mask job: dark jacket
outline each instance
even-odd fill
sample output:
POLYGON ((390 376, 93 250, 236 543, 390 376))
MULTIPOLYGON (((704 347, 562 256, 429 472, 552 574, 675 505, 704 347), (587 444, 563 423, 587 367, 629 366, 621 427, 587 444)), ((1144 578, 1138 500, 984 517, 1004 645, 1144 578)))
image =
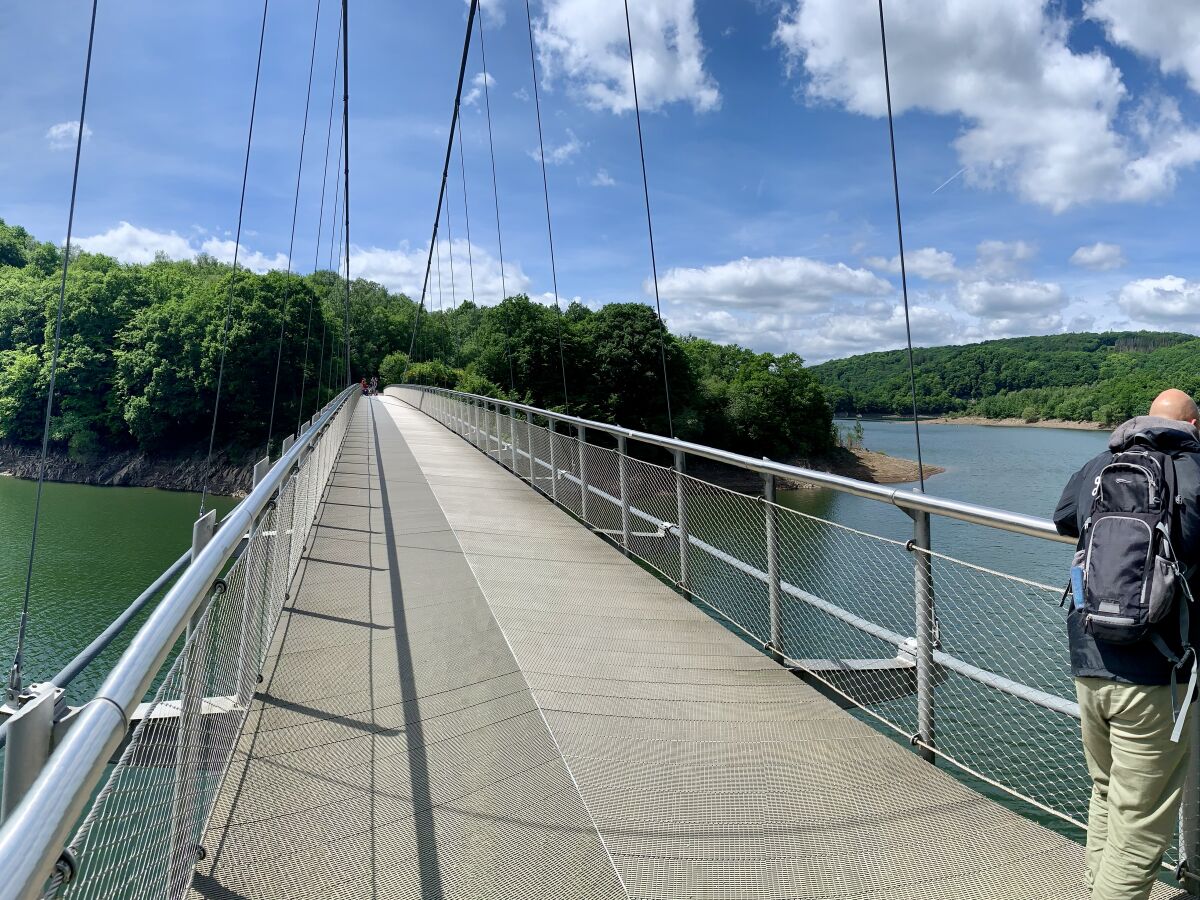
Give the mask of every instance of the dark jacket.
MULTIPOLYGON (((1140 443, 1171 456, 1175 463, 1177 496, 1182 499, 1178 509, 1177 556, 1186 568, 1193 593, 1200 599, 1200 434, 1191 424, 1158 417, 1142 416, 1126 421, 1114 431, 1109 442, 1109 450, 1098 455, 1072 476, 1064 490, 1054 515, 1054 522, 1060 534, 1079 538, 1091 508, 1093 482, 1115 453, 1140 443)), ((1081 613, 1072 606, 1067 618, 1072 675, 1086 677, 1099 677, 1121 682, 1149 685, 1170 683, 1171 663, 1148 640, 1126 646, 1099 642, 1084 632, 1081 613)), ((1173 649, 1180 646, 1178 617, 1171 615, 1161 623, 1161 633, 1173 649)), ((1200 610, 1193 607, 1191 619, 1191 643, 1196 644, 1200 625, 1200 610)))

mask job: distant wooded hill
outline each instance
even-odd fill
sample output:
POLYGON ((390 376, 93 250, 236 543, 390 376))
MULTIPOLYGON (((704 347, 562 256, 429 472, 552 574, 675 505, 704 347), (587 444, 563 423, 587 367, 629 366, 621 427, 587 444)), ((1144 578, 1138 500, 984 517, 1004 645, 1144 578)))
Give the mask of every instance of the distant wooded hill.
MULTIPOLYGON (((1200 339, 1186 333, 1136 332, 1077 333, 1005 339, 966 345, 915 349, 914 354, 918 411, 925 415, 975 415, 991 418, 1058 419, 1113 424, 1145 411, 1152 398, 1165 387, 1177 387, 1196 396, 1200 391, 1200 339)), ((912 405, 906 351, 889 351, 859 355, 814 366, 810 370, 824 386, 827 399, 839 415, 872 415, 911 414, 912 405)))

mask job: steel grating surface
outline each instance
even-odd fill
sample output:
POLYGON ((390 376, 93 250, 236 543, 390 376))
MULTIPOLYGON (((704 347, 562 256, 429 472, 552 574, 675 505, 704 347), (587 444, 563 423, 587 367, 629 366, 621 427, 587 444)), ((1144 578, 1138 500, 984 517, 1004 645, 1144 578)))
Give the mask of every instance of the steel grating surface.
MULTIPOLYGON (((502 468, 445 427, 395 397, 372 406, 395 421, 443 512, 564 760, 630 898, 856 898, 1040 900, 1085 898, 1082 846, 980 795, 859 721, 759 653, 502 468)), ((1184 895, 1159 884, 1155 898, 1184 895)))
POLYGON ((402 898, 614 898, 627 896, 542 715, 456 539, 395 423, 374 400, 358 407, 271 646, 264 675, 214 810, 193 884, 193 895, 211 898, 395 897, 402 898))

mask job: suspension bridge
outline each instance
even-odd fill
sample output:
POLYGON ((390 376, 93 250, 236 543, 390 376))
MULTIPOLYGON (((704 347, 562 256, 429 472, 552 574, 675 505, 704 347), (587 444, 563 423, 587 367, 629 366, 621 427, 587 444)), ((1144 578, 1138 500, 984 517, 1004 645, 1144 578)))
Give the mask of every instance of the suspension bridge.
MULTIPOLYGON (((27 682, 21 664, 25 616, 0 733, 5 751, 0 818, 0 900, 50 897, 791 898, 1086 898, 1081 834, 1089 790, 1067 665, 1060 589, 937 551, 931 522, 951 519, 982 539, 1002 533, 1068 550, 1047 520, 845 478, 571 416, 565 364, 560 409, 434 388, 397 384, 370 398, 351 385, 316 411, 255 467, 251 493, 220 521, 202 505, 190 549, 59 674, 27 682), (852 495, 909 524, 911 539, 899 540, 796 511, 776 501, 782 478, 852 495), (153 602, 153 607, 92 698, 69 696, 70 683, 153 602), (705 459, 762 480, 760 493, 736 492, 688 473, 688 459, 705 459)), ((327 166, 340 59, 343 108, 334 207, 346 291, 345 380, 351 382, 348 22, 343 0, 326 147, 327 166)), ((1200 857, 1200 759, 1193 759, 1178 832, 1154 898, 1189 896, 1166 878, 1194 885, 1200 857)), ((427 308, 456 137, 463 82, 476 25, 482 54, 483 24, 472 0, 419 310, 427 308)), ((652 270, 658 281, 628 6, 625 15, 652 270)), ((59 339, 56 327, 43 444, 48 444, 59 339)), ((78 179, 91 52, 89 43, 74 179, 78 179)), ((543 197, 553 273, 553 233, 543 148, 543 197)), ((533 29, 526 4, 535 104, 538 100, 533 29)), ((216 438, 221 390, 219 375, 208 454, 216 438)), ((242 203, 255 123, 251 102, 242 203)), ((663 350, 663 396, 670 433, 670 396, 663 350)), ((893 140, 898 238, 904 256, 893 140)), ((69 225, 59 315, 70 261, 69 225)), ((266 445, 276 436, 273 395, 266 445)))

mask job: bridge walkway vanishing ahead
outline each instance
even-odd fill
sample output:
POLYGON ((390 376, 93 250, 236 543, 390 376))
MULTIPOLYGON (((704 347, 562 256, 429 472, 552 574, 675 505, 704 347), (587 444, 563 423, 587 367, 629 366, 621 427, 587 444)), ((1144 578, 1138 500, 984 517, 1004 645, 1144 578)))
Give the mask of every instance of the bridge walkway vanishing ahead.
MULTIPOLYGON (((1084 898, 1081 846, 992 802, 859 721, 740 639, 511 474, 428 417, 394 397, 360 403, 276 633, 264 677, 214 811, 192 892, 203 897, 641 898, 1084 898)), ((1175 895, 1163 884, 1154 897, 1175 895)))

